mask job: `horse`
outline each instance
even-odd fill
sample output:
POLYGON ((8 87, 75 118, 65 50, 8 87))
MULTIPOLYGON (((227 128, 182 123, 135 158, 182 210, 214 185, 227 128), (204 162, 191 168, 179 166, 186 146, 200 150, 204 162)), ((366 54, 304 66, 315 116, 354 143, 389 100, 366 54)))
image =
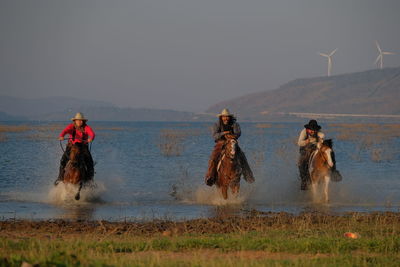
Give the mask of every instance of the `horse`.
POLYGON ((64 184, 68 184, 79 185, 78 191, 75 196, 75 199, 78 200, 80 199, 80 192, 82 188, 85 181, 86 175, 86 168, 83 157, 83 148, 81 143, 77 143, 72 145, 71 146, 69 156, 69 160, 66 165, 64 175, 62 180, 64 184))
POLYGON ((333 169, 335 164, 334 161, 334 152, 332 148, 333 144, 331 139, 322 141, 322 143, 318 143, 317 148, 312 154, 310 158, 309 165, 309 173, 311 181, 312 191, 314 203, 316 201, 317 187, 323 184, 323 190, 325 203, 329 203, 329 183, 331 179, 333 169))
POLYGON ((228 136, 225 142, 224 148, 221 154, 221 157, 217 167, 217 173, 216 186, 221 189, 221 192, 224 199, 228 199, 228 187, 230 187, 233 194, 236 196, 238 195, 240 187, 240 177, 242 173, 242 169, 240 165, 238 151, 239 153, 238 143, 236 139, 228 136))

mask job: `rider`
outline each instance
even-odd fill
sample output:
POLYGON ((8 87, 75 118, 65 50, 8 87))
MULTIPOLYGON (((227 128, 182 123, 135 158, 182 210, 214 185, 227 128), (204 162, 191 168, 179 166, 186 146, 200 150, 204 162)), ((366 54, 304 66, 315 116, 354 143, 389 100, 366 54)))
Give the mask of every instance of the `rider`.
MULTIPOLYGON (((216 181, 217 175, 217 167, 220 157, 222 151, 227 137, 237 139, 241 136, 241 130, 239 125, 236 121, 236 119, 233 114, 230 113, 228 109, 223 109, 220 115, 218 113, 219 121, 213 125, 212 131, 212 135, 215 141, 214 149, 210 157, 208 170, 205 179, 205 183, 211 187, 216 181)), ((253 174, 250 168, 246 158, 242 150, 237 146, 238 151, 237 151, 239 159, 243 172, 244 179, 249 182, 254 182, 253 174)))
POLYGON ((308 124, 304 125, 304 129, 300 133, 298 140, 298 145, 300 148, 300 155, 298 163, 299 170, 301 182, 301 190, 307 190, 307 187, 310 182, 310 178, 308 173, 309 161, 310 157, 312 153, 317 147, 317 143, 322 143, 325 136, 321 131, 321 127, 316 120, 310 120, 308 124))
POLYGON ((62 180, 65 172, 65 167, 67 163, 71 148, 72 145, 78 143, 82 144, 82 148, 83 156, 85 163, 87 171, 87 180, 92 180, 94 175, 94 166, 92 157, 90 152, 88 148, 88 143, 92 142, 95 138, 95 134, 91 127, 86 124, 87 120, 82 113, 78 112, 73 119, 70 119, 74 122, 70 124, 60 133, 59 138, 60 141, 64 140, 64 136, 69 133, 69 140, 64 153, 60 161, 59 173, 58 177, 54 183, 56 185, 62 180))

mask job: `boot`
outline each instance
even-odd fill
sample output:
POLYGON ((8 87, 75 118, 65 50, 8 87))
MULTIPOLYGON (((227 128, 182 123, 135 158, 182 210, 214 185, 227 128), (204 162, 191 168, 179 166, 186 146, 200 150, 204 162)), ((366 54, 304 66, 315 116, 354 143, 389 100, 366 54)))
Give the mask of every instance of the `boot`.
POLYGON ((243 177, 245 181, 249 183, 253 183, 255 180, 253 173, 249 165, 246 157, 243 151, 241 150, 239 150, 239 162, 241 166, 242 170, 243 177))
POLYGON ((206 175, 205 180, 206 185, 210 186, 214 185, 216 181, 217 173, 215 165, 217 165, 212 161, 210 161, 210 163, 208 171, 206 175))
POLYGON ((303 167, 301 170, 300 168, 300 174, 301 186, 301 190, 308 190, 309 178, 307 173, 304 169, 303 167))
POLYGON ((57 186, 58 185, 61 180, 62 182, 65 172, 65 170, 61 165, 59 169, 59 174, 57 179, 54 182, 54 186, 57 186))

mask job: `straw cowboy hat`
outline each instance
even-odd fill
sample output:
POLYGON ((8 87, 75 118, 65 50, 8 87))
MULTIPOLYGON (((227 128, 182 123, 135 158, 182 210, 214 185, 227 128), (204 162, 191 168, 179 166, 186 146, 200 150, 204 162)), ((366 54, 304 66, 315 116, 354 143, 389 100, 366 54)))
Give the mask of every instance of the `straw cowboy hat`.
POLYGON ((78 114, 77 112, 74 118, 71 118, 72 121, 79 120, 86 121, 88 120, 84 117, 83 113, 78 112, 78 114))
POLYGON ((315 131, 319 131, 321 128, 320 124, 319 126, 316 120, 310 120, 308 124, 304 125, 305 128, 308 129, 315 131))
POLYGON ((216 115, 219 117, 224 116, 232 116, 230 117, 234 116, 234 115, 230 113, 228 109, 223 109, 220 114, 216 115))

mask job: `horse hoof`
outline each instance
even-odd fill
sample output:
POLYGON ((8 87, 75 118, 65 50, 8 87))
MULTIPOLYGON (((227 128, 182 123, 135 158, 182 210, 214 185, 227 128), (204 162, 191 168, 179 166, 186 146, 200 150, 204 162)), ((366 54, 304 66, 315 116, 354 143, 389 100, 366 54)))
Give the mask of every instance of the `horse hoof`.
POLYGON ((80 199, 80 195, 78 193, 75 197, 75 200, 79 200, 80 199))

